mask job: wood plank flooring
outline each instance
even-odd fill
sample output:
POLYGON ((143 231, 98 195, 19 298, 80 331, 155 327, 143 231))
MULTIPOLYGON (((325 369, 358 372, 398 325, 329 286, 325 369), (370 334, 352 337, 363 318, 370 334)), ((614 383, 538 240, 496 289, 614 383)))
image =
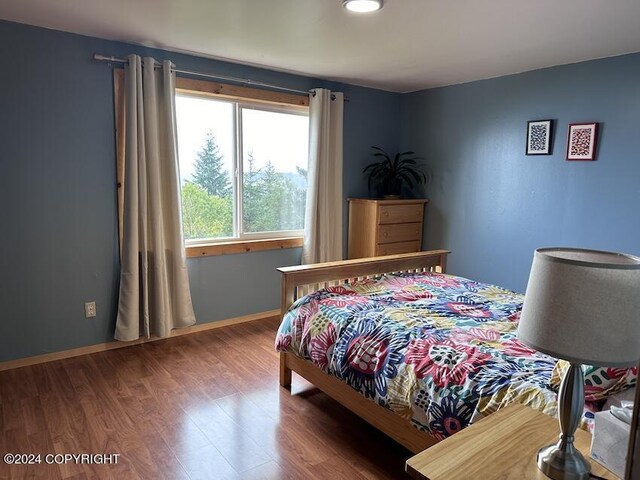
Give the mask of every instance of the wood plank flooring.
POLYGON ((273 347, 277 322, 268 320, 241 324, 141 345, 12 370, 0 372, 0 479, 40 478, 45 479, 169 479, 360 479, 405 478, 404 463, 410 453, 351 413, 295 374, 291 392, 278 386, 278 356, 273 347), (117 464, 105 465, 68 463, 46 465, 44 454, 120 454, 117 464), (5 453, 41 453, 42 464, 9 466, 1 460, 5 453))

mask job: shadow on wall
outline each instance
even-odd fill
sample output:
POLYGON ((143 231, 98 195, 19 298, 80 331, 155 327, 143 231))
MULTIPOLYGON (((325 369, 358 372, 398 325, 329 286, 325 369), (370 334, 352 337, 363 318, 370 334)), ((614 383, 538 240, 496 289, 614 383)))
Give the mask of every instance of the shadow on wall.
POLYGON ((446 217, 438 206, 439 205, 431 203, 427 204, 425 211, 425 221, 423 233, 423 249, 447 249, 450 247, 445 244, 445 239, 443 233, 447 230, 446 217))

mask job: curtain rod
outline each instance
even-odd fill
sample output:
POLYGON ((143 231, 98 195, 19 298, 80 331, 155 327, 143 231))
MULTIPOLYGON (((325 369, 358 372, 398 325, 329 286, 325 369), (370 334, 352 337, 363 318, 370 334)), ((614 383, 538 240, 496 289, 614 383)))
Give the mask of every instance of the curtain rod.
MULTIPOLYGON (((176 68, 175 64, 171 63, 173 70, 178 73, 205 78, 230 81, 231 82, 255 86, 303 95, 311 95, 315 96, 315 90, 306 91, 284 87, 272 84, 240 78, 213 74, 204 73, 176 68)), ((124 58, 120 58, 113 56, 108 56, 94 53, 93 58, 98 61, 127 64, 128 60, 124 58)), ((345 102, 349 101, 348 97, 344 97, 345 102)), ((331 94, 331 99, 334 100, 335 96, 331 94)), ((155 62, 157 66, 162 65, 158 62, 155 62)))

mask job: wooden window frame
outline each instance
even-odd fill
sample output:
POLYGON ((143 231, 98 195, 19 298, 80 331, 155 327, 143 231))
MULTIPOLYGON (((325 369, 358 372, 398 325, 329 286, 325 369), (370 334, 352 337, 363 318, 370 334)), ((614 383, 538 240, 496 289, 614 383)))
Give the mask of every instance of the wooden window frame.
MULTIPOLYGON (((309 105, 309 96, 303 95, 272 91, 183 77, 176 77, 176 93, 194 94, 241 102, 248 101, 274 106, 298 107, 302 110, 307 110, 309 105)), ((262 251, 301 247, 303 243, 303 237, 288 237, 283 238, 224 240, 214 242, 200 243, 186 246, 186 256, 190 258, 262 251)), ((122 247, 124 184, 125 124, 124 68, 114 68, 114 99, 117 169, 118 232, 120 248, 122 247)))

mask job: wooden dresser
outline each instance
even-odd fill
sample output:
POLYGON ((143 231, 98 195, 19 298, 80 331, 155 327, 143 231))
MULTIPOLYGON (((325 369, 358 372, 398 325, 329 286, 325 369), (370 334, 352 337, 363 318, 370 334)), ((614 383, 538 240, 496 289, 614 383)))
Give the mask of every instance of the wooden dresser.
POLYGON ((424 213, 424 208, 428 200, 424 199, 398 200, 384 200, 349 198, 348 259, 414 252, 421 251, 424 213))

